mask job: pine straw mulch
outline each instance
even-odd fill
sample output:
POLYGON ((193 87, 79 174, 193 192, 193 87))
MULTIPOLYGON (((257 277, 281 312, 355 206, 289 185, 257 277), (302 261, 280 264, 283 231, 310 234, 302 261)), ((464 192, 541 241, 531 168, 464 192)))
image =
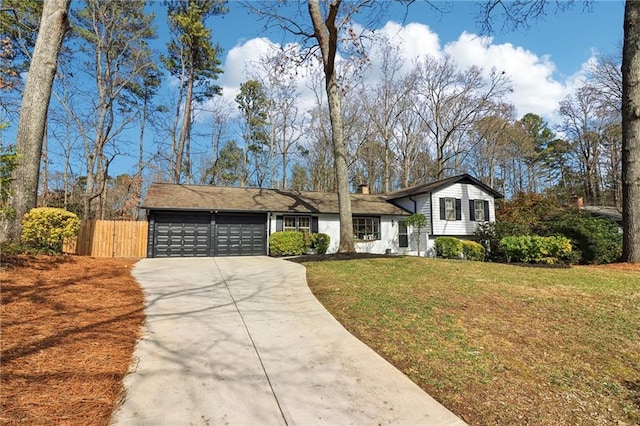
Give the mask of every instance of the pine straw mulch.
POLYGON ((28 424, 33 425, 55 424, 60 425, 75 425, 80 424, 107 425, 122 391, 122 381, 131 364, 133 351, 144 320, 142 291, 130 274, 135 259, 102 259, 72 256, 20 256, 3 257, 0 271, 1 365, 0 423, 4 425, 28 424))

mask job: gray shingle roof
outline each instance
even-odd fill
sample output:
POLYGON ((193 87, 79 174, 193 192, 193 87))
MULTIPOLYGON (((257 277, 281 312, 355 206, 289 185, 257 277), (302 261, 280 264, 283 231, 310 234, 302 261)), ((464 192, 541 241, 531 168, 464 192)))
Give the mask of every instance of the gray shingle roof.
MULTIPOLYGON (((339 213, 338 196, 334 193, 295 191, 288 191, 269 189, 205 186, 162 183, 153 183, 150 187, 141 208, 154 210, 158 209, 171 210, 200 210, 250 212, 316 213, 339 213)), ((399 215, 408 215, 408 212, 386 201, 387 197, 383 195, 373 195, 351 194, 352 214, 399 215)))

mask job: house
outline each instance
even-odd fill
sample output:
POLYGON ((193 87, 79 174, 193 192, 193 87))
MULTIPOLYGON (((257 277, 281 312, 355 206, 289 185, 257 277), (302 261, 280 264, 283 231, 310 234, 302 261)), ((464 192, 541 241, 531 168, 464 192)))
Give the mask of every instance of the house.
POLYGON ((601 217, 609 219, 613 221, 617 224, 620 229, 622 229, 622 212, 620 208, 609 206, 582 206, 581 208, 585 211, 596 217, 601 217))
MULTIPOLYGON (((283 230, 327 233, 331 239, 329 252, 336 252, 339 244, 339 210, 337 193, 330 193, 268 189, 225 187, 153 183, 149 189, 142 207, 147 210, 149 222, 148 245, 148 257, 268 255, 268 235, 283 230)), ((429 225, 422 237, 422 246, 432 250, 436 236, 448 235, 472 239, 476 223, 495 220, 494 201, 500 194, 469 175, 462 175, 429 184, 385 194, 368 194, 366 190, 351 196, 356 251, 374 253, 415 253, 416 242, 403 220, 414 212, 422 212, 429 220, 429 225)))

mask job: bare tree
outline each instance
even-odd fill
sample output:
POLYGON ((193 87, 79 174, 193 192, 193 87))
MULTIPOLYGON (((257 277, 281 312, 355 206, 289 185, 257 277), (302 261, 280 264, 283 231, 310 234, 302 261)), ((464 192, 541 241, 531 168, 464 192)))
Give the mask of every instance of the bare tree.
POLYGON ((270 177, 271 187, 288 188, 287 179, 291 152, 303 136, 302 129, 305 124, 304 115, 300 114, 299 102, 300 98, 295 77, 297 70, 297 64, 290 60, 290 54, 285 51, 275 51, 259 59, 257 66, 261 71, 253 77, 260 79, 268 94, 269 103, 268 108, 268 120, 270 124, 269 144, 270 148, 270 177), (280 176, 276 183, 276 154, 279 158, 280 176))
POLYGON ((350 15, 344 16, 342 22, 338 21, 341 0, 333 0, 329 3, 328 9, 324 15, 317 0, 308 0, 308 7, 314 31, 313 35, 316 39, 320 48, 324 69, 326 90, 331 124, 333 149, 339 207, 340 227, 340 235, 339 252, 354 252, 353 230, 347 161, 347 152, 344 140, 342 111, 340 90, 336 73, 335 63, 338 44, 338 34, 341 27, 348 22, 350 15))
POLYGON ((454 168, 450 161, 455 160, 462 150, 460 143, 466 133, 477 120, 484 116, 492 114, 504 95, 511 90, 509 81, 504 72, 493 70, 486 79, 481 69, 473 66, 461 72, 449 56, 439 59, 429 56, 417 64, 415 71, 417 73, 418 87, 415 110, 428 130, 430 139, 434 146, 438 179, 444 178, 448 169, 454 168))
POLYGON ((83 43, 81 51, 87 52, 86 61, 78 71, 86 73, 95 85, 86 95, 92 98, 93 109, 79 111, 74 105, 67 105, 68 112, 72 115, 85 142, 86 176, 86 183, 83 209, 85 218, 101 217, 106 199, 102 195, 107 185, 109 165, 120 152, 116 138, 137 118, 137 113, 129 108, 132 103, 130 97, 147 96, 140 90, 148 77, 156 72, 155 64, 147 41, 156 36, 152 23, 153 15, 149 15, 144 12, 145 0, 121 2, 116 0, 103 1, 87 0, 86 7, 73 14, 77 19, 78 30, 83 43), (109 153, 105 149, 110 143, 113 151, 109 153))
POLYGON ((52 86, 57 67, 58 58, 64 36, 69 27, 68 14, 70 0, 44 0, 43 13, 24 92, 17 132, 16 151, 19 155, 18 165, 14 171, 11 186, 11 206, 15 215, 2 230, 5 234, 0 239, 18 241, 21 233, 21 219, 30 209, 36 207, 42 147, 52 86))
POLYGON ((406 79, 401 77, 400 72, 403 62, 400 57, 398 46, 394 46, 387 40, 382 40, 379 50, 381 61, 380 67, 381 81, 369 94, 369 96, 363 98, 367 104, 367 111, 369 119, 373 125, 375 138, 383 145, 383 179, 382 191, 387 192, 391 191, 392 181, 392 166, 395 161, 392 148, 398 116, 402 113, 403 101, 409 94, 410 86, 405 86, 406 79))
POLYGON ((586 201, 592 204, 600 201, 600 179, 598 167, 606 127, 610 124, 608 120, 608 114, 604 113, 597 103, 597 93, 592 87, 585 85, 577 90, 576 95, 569 95, 561 102, 559 111, 563 118, 561 129, 574 145, 578 159, 578 163, 583 177, 586 201))

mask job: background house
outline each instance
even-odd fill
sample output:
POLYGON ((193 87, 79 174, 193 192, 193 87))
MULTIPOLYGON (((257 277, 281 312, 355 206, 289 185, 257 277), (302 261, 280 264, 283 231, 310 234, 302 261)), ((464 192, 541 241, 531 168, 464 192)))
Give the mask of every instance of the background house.
MULTIPOLYGON (((325 233, 331 237, 330 253, 338 250, 339 238, 338 196, 334 193, 329 193, 248 188, 224 187, 154 183, 150 188, 142 206, 149 214, 148 257, 268 255, 268 236, 275 232, 284 230, 325 233)), ((421 246, 432 250, 434 237, 442 235, 450 235, 462 238, 472 238, 477 222, 495 220, 494 201, 500 194, 468 175, 464 175, 388 194, 376 194, 358 193, 351 196, 356 251, 374 253, 415 253, 417 243, 403 222, 406 217, 416 212, 424 213, 430 221, 421 246)))

